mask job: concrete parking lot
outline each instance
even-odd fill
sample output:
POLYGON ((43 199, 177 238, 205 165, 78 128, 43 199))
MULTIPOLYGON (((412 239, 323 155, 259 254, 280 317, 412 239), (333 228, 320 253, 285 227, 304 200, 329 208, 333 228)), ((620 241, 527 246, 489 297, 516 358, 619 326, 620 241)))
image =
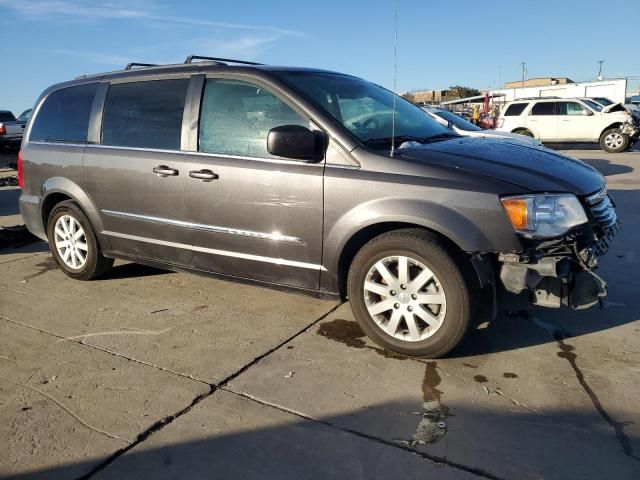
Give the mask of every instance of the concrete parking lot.
MULTIPOLYGON (((380 349, 360 332, 347 304, 188 274, 173 273, 120 262, 106 278, 91 282, 73 281, 57 269, 43 242, 0 252, 0 479, 270 478, 611 479, 640 479, 640 243, 640 150, 611 156, 596 149, 572 149, 569 153, 592 164, 604 174, 624 225, 598 272, 609 282, 610 295, 602 307, 579 312, 538 309, 527 315, 500 315, 496 321, 479 325, 463 346, 445 358, 433 361, 399 358, 380 349)), ((15 187, 1 187, 2 216, 17 215, 15 187)))

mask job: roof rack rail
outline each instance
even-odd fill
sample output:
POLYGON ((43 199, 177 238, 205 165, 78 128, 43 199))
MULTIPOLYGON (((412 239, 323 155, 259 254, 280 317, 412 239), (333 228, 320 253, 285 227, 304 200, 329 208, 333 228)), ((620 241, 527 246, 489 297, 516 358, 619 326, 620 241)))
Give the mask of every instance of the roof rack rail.
POLYGON ((127 64, 124 70, 132 70, 134 66, 135 67, 149 67, 158 66, 157 64, 141 63, 136 62, 132 62, 127 64))
POLYGON ((193 60, 208 60, 213 61, 219 64, 223 65, 227 63, 231 63, 251 65, 263 65, 260 63, 247 61, 230 59, 224 58, 203 56, 189 55, 186 59, 184 63, 189 64, 193 63, 193 60))
POLYGON ((558 99, 563 98, 565 97, 553 96, 540 96, 536 97, 521 97, 514 99, 517 100, 531 100, 550 99, 558 99))

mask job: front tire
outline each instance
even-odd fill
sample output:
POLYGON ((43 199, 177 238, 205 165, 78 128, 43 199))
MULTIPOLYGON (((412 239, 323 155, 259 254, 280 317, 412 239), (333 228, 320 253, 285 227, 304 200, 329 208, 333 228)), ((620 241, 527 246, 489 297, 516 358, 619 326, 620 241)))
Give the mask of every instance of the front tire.
POLYGON ((59 267, 70 277, 82 280, 89 280, 99 277, 108 271, 113 264, 114 260, 103 256, 100 250, 94 231, 88 218, 74 201, 64 201, 55 206, 50 214, 47 226, 47 233, 50 250, 59 267))
POLYGON ((600 141, 600 145, 603 150, 609 153, 619 153, 625 151, 628 147, 630 143, 630 139, 628 135, 624 134, 619 128, 612 128, 605 131, 601 136, 600 141))
POLYGON ((460 265, 439 241, 427 232, 419 229, 407 229, 385 233, 368 242, 358 253, 352 262, 348 278, 348 294, 354 316, 365 333, 378 345, 402 355, 429 358, 442 357, 461 342, 471 323, 472 302, 470 290, 460 265))

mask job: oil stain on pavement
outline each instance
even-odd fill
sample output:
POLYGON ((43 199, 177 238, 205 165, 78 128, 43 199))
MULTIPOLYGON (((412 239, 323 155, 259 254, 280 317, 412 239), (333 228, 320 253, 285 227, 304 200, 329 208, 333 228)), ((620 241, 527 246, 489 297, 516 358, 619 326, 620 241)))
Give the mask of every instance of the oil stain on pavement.
MULTIPOLYGON (((441 382, 441 378, 437 370, 437 361, 421 362, 426 364, 425 371, 421 387, 423 400, 421 418, 410 440, 397 440, 411 446, 429 444, 436 442, 442 438, 447 432, 447 426, 444 420, 450 415, 449 408, 444 405, 441 400, 443 393, 438 387, 441 382)), ((327 338, 344 344, 350 347, 371 350, 384 357, 399 360, 412 360, 411 358, 392 353, 379 347, 367 345, 365 334, 356 322, 342 319, 337 319, 320 325, 316 333, 327 338)))

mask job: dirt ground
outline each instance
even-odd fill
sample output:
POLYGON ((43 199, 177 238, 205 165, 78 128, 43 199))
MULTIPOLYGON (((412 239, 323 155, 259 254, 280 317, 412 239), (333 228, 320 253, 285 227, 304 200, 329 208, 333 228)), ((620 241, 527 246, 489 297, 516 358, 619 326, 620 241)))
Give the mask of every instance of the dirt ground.
MULTIPOLYGON (((595 150, 572 150, 569 154, 588 161, 604 174, 624 225, 599 271, 609 283, 610 295, 602 308, 580 311, 536 309, 526 316, 501 316, 494 322, 482 325, 447 359, 428 361, 398 358, 373 345, 358 328, 346 304, 188 274, 172 273, 121 262, 106 278, 91 282, 74 281, 58 271, 43 242, 0 252, 0 478, 28 479, 253 478, 308 478, 569 479, 640 479, 640 306, 638 295, 640 280, 640 169, 640 151, 611 155, 595 150)), ((17 215, 16 187, 0 187, 1 215, 17 215)))

